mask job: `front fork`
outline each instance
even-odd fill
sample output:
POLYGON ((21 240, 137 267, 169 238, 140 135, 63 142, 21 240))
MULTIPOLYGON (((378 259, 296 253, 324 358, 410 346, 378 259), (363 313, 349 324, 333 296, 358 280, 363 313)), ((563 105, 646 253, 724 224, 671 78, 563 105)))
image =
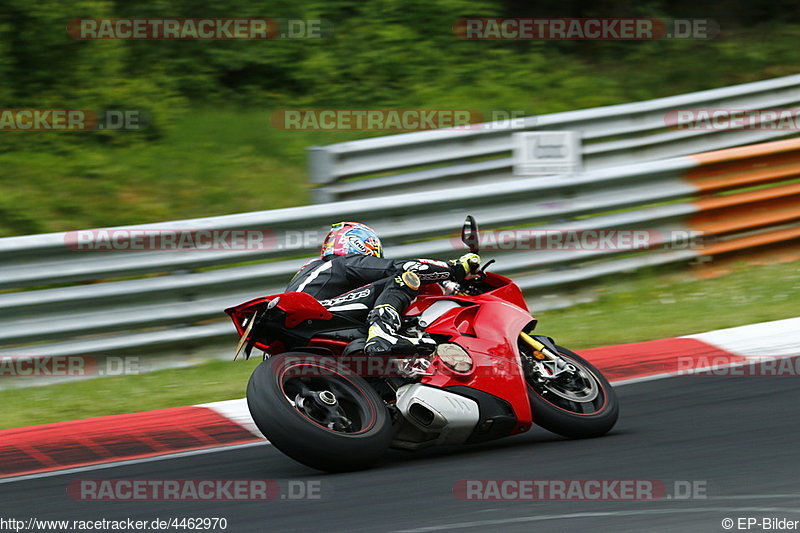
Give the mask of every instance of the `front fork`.
POLYGON ((557 349, 551 338, 539 335, 530 335, 523 331, 520 331, 520 338, 526 343, 532 347, 533 351, 532 356, 536 360, 535 367, 539 374, 546 378, 553 378, 564 372, 572 373, 576 371, 574 365, 566 362, 563 358, 559 357, 557 349))

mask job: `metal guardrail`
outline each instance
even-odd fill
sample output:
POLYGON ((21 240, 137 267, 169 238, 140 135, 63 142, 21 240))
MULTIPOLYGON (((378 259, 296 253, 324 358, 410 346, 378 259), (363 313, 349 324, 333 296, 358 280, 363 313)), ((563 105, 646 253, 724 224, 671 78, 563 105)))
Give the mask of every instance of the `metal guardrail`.
MULTIPOLYGON (((618 228, 647 230, 654 237, 641 247, 617 249, 528 249, 518 231, 509 249, 485 249, 484 256, 498 259, 492 270, 511 276, 526 290, 536 290, 539 295, 558 294, 565 286, 606 275, 624 273, 651 265, 687 262, 732 251, 800 239, 800 138, 589 172, 581 175, 518 179, 461 187, 443 196, 418 192, 387 197, 121 228, 146 231, 170 229, 176 231, 255 229, 272 232, 313 231, 321 238, 331 220, 359 219, 373 226, 385 240, 387 256, 449 258, 463 253, 455 238, 466 213, 474 214, 484 229, 518 228, 559 233, 618 228), (717 237, 703 248, 674 247, 680 233, 693 230, 717 237)), ((222 314, 222 309, 253 297, 282 290, 290 277, 319 248, 315 238, 294 246, 273 246, 255 250, 155 251, 77 251, 66 245, 71 234, 57 233, 0 239, 0 289, 8 290, 0 295, 0 355, 45 357, 92 353, 97 357, 126 354, 148 355, 156 367, 227 355, 234 340, 234 330, 222 314)))
POLYGON ((494 182, 512 177, 512 133, 519 131, 573 130, 580 132, 584 143, 583 149, 584 169, 593 170, 760 142, 781 137, 787 132, 779 130, 714 130, 669 129, 665 117, 669 111, 692 108, 739 109, 757 110, 800 105, 800 75, 786 77, 640 102, 522 118, 510 125, 487 123, 463 130, 435 130, 394 135, 308 148, 308 159, 312 182, 320 185, 312 193, 315 202, 320 203, 426 190, 449 189, 466 184, 494 182))

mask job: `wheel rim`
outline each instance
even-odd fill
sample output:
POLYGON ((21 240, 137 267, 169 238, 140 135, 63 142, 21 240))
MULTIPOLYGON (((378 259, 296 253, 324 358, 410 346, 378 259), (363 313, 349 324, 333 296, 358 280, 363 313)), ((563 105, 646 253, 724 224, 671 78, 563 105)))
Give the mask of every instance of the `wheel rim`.
POLYGON ((606 405, 606 395, 602 383, 588 367, 564 354, 559 354, 564 360, 575 368, 575 372, 565 372, 560 376, 542 381, 530 369, 526 369, 525 376, 528 387, 534 391, 537 395, 555 407, 578 415, 589 415, 597 413, 606 405))
POLYGON ((374 426, 376 419, 376 413, 364 390, 345 375, 332 368, 309 363, 298 363, 285 368, 279 377, 279 386, 288 404, 307 420, 329 431, 347 435, 353 435, 365 432, 374 426))

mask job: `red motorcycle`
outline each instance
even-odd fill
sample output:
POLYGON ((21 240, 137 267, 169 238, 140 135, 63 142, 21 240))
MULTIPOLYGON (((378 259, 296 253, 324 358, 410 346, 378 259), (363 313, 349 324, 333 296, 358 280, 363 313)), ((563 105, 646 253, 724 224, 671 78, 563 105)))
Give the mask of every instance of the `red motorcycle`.
MULTIPOLYGON (((329 311, 306 293, 284 293, 255 299, 226 310, 241 337, 238 348, 248 359, 253 348, 264 351, 264 359, 254 371, 247 386, 247 405, 256 424, 270 442, 288 456, 311 467, 326 471, 345 471, 365 468, 377 462, 389 447, 413 450, 435 445, 479 443, 525 432, 534 424, 569 438, 597 437, 609 432, 618 418, 618 402, 612 387, 594 366, 574 352, 555 344, 550 337, 532 334, 538 321, 531 316, 520 289, 509 279, 484 269, 474 279, 460 286, 452 283, 424 285, 404 316, 405 335, 427 335, 438 343, 426 353, 390 358, 366 358, 361 352, 366 334, 366 325, 329 311)), ((478 252, 479 236, 475 221, 470 215, 464 225, 461 238, 471 251, 478 252)))

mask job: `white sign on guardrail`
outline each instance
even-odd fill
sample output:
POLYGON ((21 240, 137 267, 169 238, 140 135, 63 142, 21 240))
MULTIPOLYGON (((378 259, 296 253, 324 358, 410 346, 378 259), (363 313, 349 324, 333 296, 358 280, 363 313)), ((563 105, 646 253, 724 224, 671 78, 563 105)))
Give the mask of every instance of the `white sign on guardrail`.
POLYGON ((581 140, 578 131, 537 131, 533 132, 518 132, 513 134, 513 171, 515 175, 526 176, 564 174, 570 175, 579 172, 582 165, 581 140))

